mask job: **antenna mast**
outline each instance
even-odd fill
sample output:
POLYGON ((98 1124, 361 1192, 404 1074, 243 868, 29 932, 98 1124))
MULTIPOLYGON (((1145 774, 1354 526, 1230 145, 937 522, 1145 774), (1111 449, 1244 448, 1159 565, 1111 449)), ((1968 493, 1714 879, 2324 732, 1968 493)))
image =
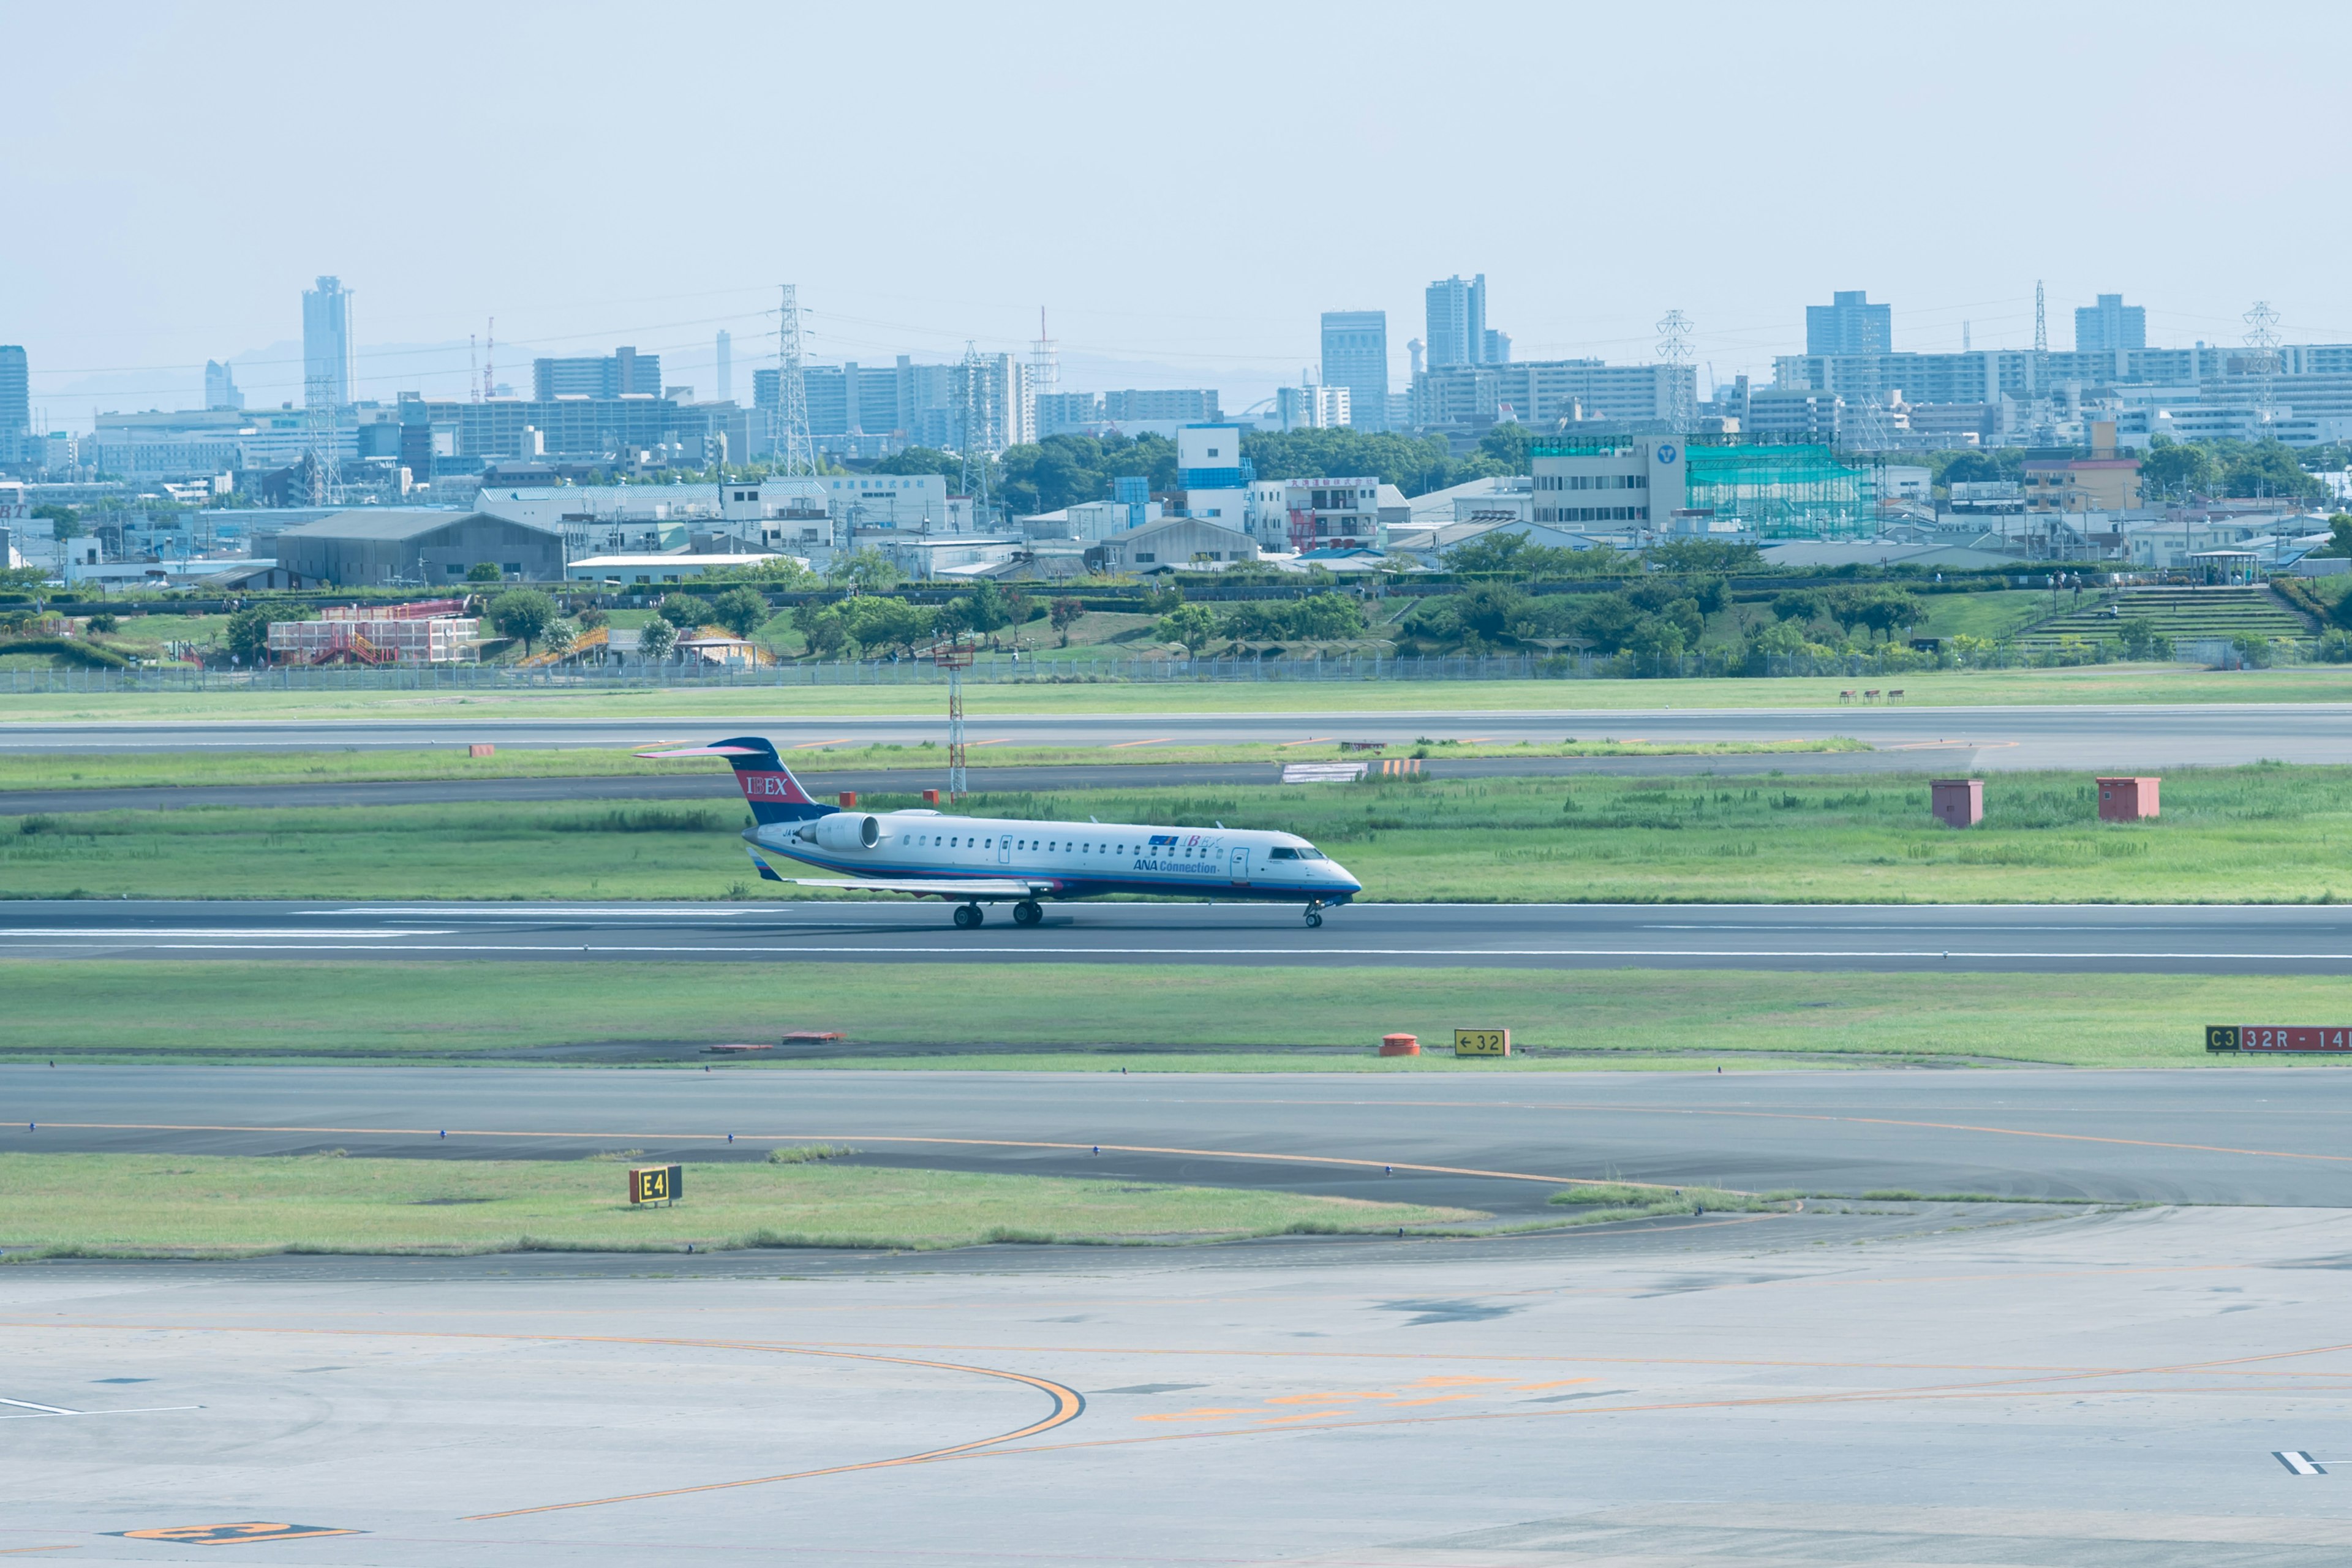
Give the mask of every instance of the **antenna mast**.
POLYGON ((782 285, 778 332, 778 397, 776 442, 784 476, 814 475, 819 471, 814 458, 803 368, 803 346, 796 283, 782 285))
POLYGON ((489 401, 494 395, 495 318, 488 319, 481 381, 479 401, 489 401))
POLYGON ((477 403, 482 402, 481 385, 479 376, 478 339, 473 334, 469 334, 469 361, 468 382, 471 400, 477 403))

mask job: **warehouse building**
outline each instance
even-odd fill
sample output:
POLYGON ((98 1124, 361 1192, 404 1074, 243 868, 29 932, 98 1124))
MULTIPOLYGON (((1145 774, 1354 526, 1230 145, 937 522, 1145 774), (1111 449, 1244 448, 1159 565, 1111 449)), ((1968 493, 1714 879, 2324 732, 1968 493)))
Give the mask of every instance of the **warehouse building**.
POLYGON ((563 535, 559 530, 480 512, 380 509, 341 512, 286 530, 278 535, 273 547, 278 565, 307 581, 322 581, 343 586, 435 585, 465 581, 471 567, 486 562, 498 567, 503 580, 557 582, 564 576, 563 535))

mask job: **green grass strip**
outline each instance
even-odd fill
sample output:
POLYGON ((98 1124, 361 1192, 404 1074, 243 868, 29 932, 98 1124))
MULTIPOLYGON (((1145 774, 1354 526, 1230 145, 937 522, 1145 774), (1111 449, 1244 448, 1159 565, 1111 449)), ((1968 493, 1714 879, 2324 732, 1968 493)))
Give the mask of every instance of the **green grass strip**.
POLYGON ((1026 1070, 1525 1072, 1625 1064, 1711 1067, 1771 1052, 1764 1064, 2018 1061, 2098 1067, 2263 1066, 2205 1054, 2200 1025, 2227 1022, 2352 1023, 2352 979, 2123 974, 1895 974, 1711 971, 1039 964, 919 968, 830 962, 771 964, 448 962, 0 962, 0 1053, 20 1060, 156 1057, 189 1059, 564 1059, 563 1048, 593 1044, 772 1041, 792 1029, 842 1030, 855 1046, 940 1047, 951 1054, 819 1058, 816 1068, 970 1068, 1026 1070), (1433 1049, 1457 1027, 1497 1027, 1540 1053, 1495 1060, 1374 1058, 1381 1035, 1410 1031, 1433 1049), (1105 1053, 1102 1046, 1177 1047, 1170 1053, 1105 1053), (956 1051, 1006 1044, 1032 1049, 1011 1055, 956 1051))

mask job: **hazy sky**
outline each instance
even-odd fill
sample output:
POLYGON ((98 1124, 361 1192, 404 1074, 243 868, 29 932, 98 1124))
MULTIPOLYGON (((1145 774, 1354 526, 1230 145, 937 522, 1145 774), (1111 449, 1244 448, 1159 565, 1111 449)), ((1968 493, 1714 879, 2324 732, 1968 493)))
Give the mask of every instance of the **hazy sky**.
POLYGON ((2291 342, 2352 340, 2343 163, 2352 8, 2338 5, 67 5, 0 0, 12 69, 0 169, 0 341, 25 343, 49 424, 86 426, 91 410, 194 404, 205 359, 244 355, 239 379, 257 405, 299 397, 299 290, 325 272, 355 289, 362 396, 463 395, 467 337, 497 318, 499 378, 527 390, 532 353, 660 352, 667 380, 710 392, 713 332, 734 332, 737 397, 772 354, 776 284, 797 280, 816 359, 953 358, 966 342, 1024 352, 1045 306, 1070 385, 1213 384, 1235 410, 1316 362, 1320 310, 1385 308, 1398 385, 1430 279, 1482 271, 1516 356, 1649 360, 1664 310, 1691 316, 1698 362, 1722 378, 1802 347, 1802 307, 1843 287, 1892 302, 1897 348, 2029 345, 2035 279, 2047 281, 2052 347, 2072 346, 2072 308, 2105 289, 2147 306, 2152 342, 2238 342, 2252 301, 2271 300, 2291 342))

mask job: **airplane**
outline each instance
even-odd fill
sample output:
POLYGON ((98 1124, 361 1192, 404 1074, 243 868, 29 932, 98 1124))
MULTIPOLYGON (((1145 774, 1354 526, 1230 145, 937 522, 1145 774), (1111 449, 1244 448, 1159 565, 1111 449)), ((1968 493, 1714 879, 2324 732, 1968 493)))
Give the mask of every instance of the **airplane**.
POLYGON ((1320 927, 1325 909, 1349 904, 1362 887, 1344 868, 1301 837, 1287 833, 1132 825, 978 818, 920 807, 869 814, 820 804, 810 797, 765 738, 740 737, 700 745, 637 752, 643 758, 720 757, 730 763, 756 824, 741 835, 762 879, 839 890, 935 897, 958 903, 953 921, 962 930, 983 924, 983 904, 1012 900, 1015 924, 1034 927, 1044 917, 1041 901, 1129 893, 1302 903, 1308 927, 1320 927), (785 878, 771 867, 768 853, 851 877, 785 878))

